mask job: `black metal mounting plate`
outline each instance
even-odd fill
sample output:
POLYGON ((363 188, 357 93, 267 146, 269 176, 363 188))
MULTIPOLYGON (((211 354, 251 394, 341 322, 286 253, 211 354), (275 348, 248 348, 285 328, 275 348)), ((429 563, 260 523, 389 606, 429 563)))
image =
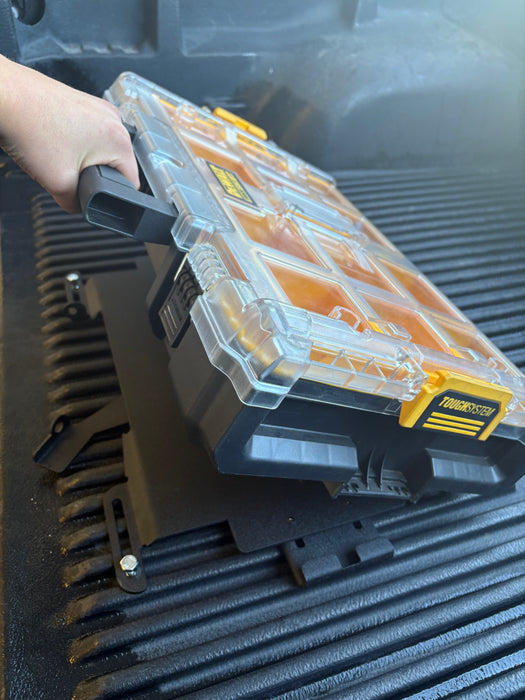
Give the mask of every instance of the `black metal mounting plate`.
MULTIPOLYGON (((168 371, 169 357, 163 342, 156 338, 151 329, 146 302, 147 293, 153 282, 153 271, 149 260, 140 260, 136 269, 93 276, 86 285, 87 310, 91 316, 102 313, 120 386, 129 431, 123 435, 124 459, 129 495, 137 527, 137 539, 143 545, 148 545, 160 538, 227 520, 239 551, 247 552, 300 539, 321 531, 340 528, 337 537, 325 539, 323 548, 330 547, 330 541, 348 543, 348 532, 354 533, 352 523, 401 505, 378 498, 332 498, 320 482, 224 475, 218 472, 203 449, 189 440, 182 416, 177 406, 168 371)), ((59 453, 78 454, 78 440, 67 448, 68 434, 64 433, 63 441, 57 441, 59 453)), ((295 568, 304 572, 296 579, 306 581, 304 556, 309 552, 317 559, 315 548, 311 544, 295 568)), ((56 470, 65 467, 46 452, 45 461, 56 470)), ((91 421, 98 430, 100 421, 91 416, 84 423, 91 421)), ((332 573, 335 568, 329 567, 325 573, 332 573)))

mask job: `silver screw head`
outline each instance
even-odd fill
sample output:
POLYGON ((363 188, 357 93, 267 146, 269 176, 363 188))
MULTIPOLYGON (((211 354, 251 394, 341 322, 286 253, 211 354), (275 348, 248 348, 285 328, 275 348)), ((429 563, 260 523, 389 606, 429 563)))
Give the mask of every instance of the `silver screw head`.
POLYGON ((120 565, 121 569, 126 575, 131 576, 136 575, 138 567, 138 560, 133 554, 129 554, 122 557, 120 561, 120 565))
POLYGON ((66 275, 66 279, 69 283, 74 284, 79 282, 80 280, 80 276, 78 272, 71 272, 66 275))

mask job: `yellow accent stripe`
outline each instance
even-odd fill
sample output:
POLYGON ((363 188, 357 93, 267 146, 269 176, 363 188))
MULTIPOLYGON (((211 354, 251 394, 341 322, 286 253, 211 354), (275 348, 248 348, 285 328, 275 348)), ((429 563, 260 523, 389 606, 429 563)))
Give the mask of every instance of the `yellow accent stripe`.
POLYGON ((370 320, 369 324, 372 329, 373 330, 379 333, 383 333, 383 331, 381 329, 375 322, 371 321, 370 320))
POLYGON ((441 431, 452 432, 471 436, 475 436, 477 432, 472 432, 468 430, 462 430, 457 428, 435 425, 436 424, 424 423, 423 427, 441 431))
POLYGON ((216 107, 213 111, 213 115, 220 118, 247 132, 253 136, 255 136, 263 140, 267 140, 268 136, 265 130, 258 126, 221 107, 216 107))
POLYGON ((478 426, 482 426, 486 424, 482 421, 477 420, 464 418, 462 417, 452 416, 449 414, 444 414, 437 412, 432 412, 432 416, 443 418, 457 422, 466 423, 478 426))
POLYGON ((474 434, 480 431, 480 427, 476 426, 471 426, 456 422, 452 420, 446 420, 430 417, 427 419, 427 423, 442 425, 453 427, 470 431, 474 434))

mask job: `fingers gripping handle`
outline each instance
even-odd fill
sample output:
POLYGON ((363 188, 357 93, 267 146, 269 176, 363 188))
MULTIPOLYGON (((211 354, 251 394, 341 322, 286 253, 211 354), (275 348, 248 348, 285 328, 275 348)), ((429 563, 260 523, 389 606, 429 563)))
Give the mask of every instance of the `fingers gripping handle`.
POLYGON ((106 165, 96 165, 86 168, 79 177, 78 195, 85 220, 98 227, 107 229, 147 242, 169 244, 172 240, 171 230, 179 214, 173 204, 157 199, 153 196, 140 191, 118 171, 106 165))

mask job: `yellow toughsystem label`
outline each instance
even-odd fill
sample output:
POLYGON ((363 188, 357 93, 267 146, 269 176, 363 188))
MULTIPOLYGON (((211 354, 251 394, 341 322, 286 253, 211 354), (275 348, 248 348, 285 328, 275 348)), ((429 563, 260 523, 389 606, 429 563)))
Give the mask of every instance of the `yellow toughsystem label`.
POLYGON ((441 370, 429 376, 429 381, 424 384, 418 396, 411 401, 403 403, 398 423, 404 427, 414 427, 466 436, 485 441, 506 414, 506 407, 513 395, 510 389, 446 371, 441 370))

